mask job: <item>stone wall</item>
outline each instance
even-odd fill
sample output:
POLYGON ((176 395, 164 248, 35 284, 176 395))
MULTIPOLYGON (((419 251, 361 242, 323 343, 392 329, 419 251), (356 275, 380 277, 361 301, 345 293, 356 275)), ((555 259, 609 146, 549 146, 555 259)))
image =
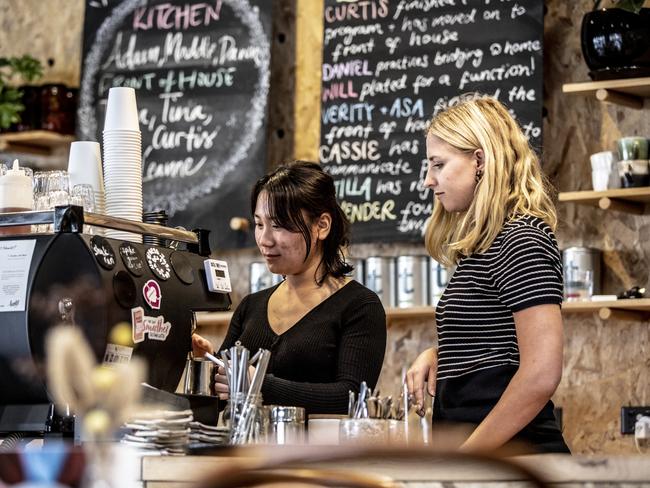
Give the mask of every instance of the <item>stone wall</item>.
MULTIPOLYGON (((619 414, 621 405, 650 403, 650 384, 649 323, 645 322, 616 320, 604 321, 590 314, 565 314, 565 363, 563 379, 554 399, 562 407, 566 439, 576 453, 634 453, 633 439, 619 435, 619 414)), ((545 170, 559 191, 590 190, 589 154, 612 148, 616 139, 623 135, 650 135, 650 122, 646 110, 637 110, 602 104, 587 96, 562 94, 562 83, 588 80, 587 69, 580 52, 579 32, 582 15, 591 8, 591 0, 547 0, 545 22, 545 78, 544 101, 545 108, 543 160, 545 170)), ((288 157, 316 160, 319 139, 320 63, 322 36, 322 0, 279 1, 274 21, 273 82, 269 124, 269 166, 288 157), (292 37, 282 41, 279 34, 292 37)), ((43 61, 54 58, 55 64, 46 71, 46 81, 79 84, 83 0, 4 0, 0 6, 0 55, 31 53, 43 61)), ((650 258, 650 222, 647 216, 634 216, 617 212, 606 212, 573 204, 559 204, 560 225, 558 236, 561 247, 584 245, 602 249, 604 254, 603 292, 616 292, 636 284, 650 287, 647 264, 650 258)), ((379 386, 386 392, 397 392, 401 368, 411 362, 420 351, 434 341, 434 325, 429 321, 399 320, 391 324, 385 364, 379 386)), ((260 258, 253 248, 223 254, 230 264, 235 288, 233 298, 236 304, 247 291, 249 262, 260 258)), ((394 255, 424 252, 423 246, 414 245, 358 245, 352 254, 362 257, 372 254, 394 255)), ((223 330, 202 331, 218 342, 223 330)))

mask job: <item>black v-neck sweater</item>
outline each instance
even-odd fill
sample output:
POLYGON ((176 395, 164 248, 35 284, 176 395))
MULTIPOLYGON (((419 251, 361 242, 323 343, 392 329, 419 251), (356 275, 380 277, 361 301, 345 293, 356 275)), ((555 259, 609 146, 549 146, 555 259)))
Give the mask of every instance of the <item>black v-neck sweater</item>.
POLYGON ((347 413, 348 390, 358 392, 361 381, 366 381, 370 387, 374 387, 381 371, 386 345, 386 321, 384 309, 377 295, 356 281, 351 281, 311 310, 287 331, 278 336, 269 326, 267 309, 269 298, 279 285, 247 296, 242 301, 234 313, 225 339, 219 351, 231 347, 239 340, 253 354, 260 348, 271 350, 271 358, 262 390, 264 404, 286 405, 304 407, 308 413, 347 413))

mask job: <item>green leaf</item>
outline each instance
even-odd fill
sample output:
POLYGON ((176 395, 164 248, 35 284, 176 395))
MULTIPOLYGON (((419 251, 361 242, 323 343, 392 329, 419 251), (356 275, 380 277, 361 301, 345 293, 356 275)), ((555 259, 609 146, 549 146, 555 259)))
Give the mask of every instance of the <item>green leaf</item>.
POLYGON ((42 76, 43 72, 42 66, 39 60, 29 55, 25 55, 21 57, 10 58, 10 65, 16 74, 20 74, 26 81, 30 82, 42 76))
POLYGON ((0 102, 0 128, 7 129, 14 123, 20 122, 20 114, 25 108, 23 104, 19 103, 4 102, 0 102))
POLYGON ((638 14, 643 6, 646 0, 617 0, 614 5, 618 8, 632 12, 638 14))

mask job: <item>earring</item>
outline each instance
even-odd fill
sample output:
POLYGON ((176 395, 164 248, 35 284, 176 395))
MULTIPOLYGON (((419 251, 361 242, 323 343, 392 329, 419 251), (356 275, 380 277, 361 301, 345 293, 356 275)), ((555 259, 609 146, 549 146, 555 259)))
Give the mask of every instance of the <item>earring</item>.
POLYGON ((475 176, 475 180, 477 184, 483 176, 483 171, 481 170, 477 170, 475 176))

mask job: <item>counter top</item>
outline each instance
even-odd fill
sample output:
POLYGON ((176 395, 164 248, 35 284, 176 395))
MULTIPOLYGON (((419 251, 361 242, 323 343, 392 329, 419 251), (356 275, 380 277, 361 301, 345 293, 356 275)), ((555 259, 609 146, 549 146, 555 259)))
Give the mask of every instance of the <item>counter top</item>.
MULTIPOLYGON (((472 460, 440 457, 433 454, 427 459, 414 460, 407 458, 398 459, 384 456, 378 450, 375 458, 354 460, 352 455, 326 461, 310 462, 308 467, 350 471, 358 473, 389 477, 404 484, 422 487, 434 482, 470 482, 483 481, 511 483, 525 481, 525 477, 520 473, 503 470, 493 464, 472 460)), ((650 486, 650 456, 571 456, 559 455, 536 455, 512 457, 508 460, 536 473, 545 481, 552 484, 621 483, 642 483, 650 486)), ((143 457, 142 462, 142 480, 148 488, 179 487, 210 477, 222 469, 231 469, 238 466, 256 466, 261 462, 266 465, 274 466, 298 452, 276 447, 262 451, 267 458, 257 456, 254 449, 241 449, 241 455, 225 456, 143 457)), ((290 466, 306 467, 305 463, 291 463, 290 466)), ((336 456, 335 451, 330 448, 328 457, 336 456)), ((312 457, 308 449, 305 458, 312 457)))

